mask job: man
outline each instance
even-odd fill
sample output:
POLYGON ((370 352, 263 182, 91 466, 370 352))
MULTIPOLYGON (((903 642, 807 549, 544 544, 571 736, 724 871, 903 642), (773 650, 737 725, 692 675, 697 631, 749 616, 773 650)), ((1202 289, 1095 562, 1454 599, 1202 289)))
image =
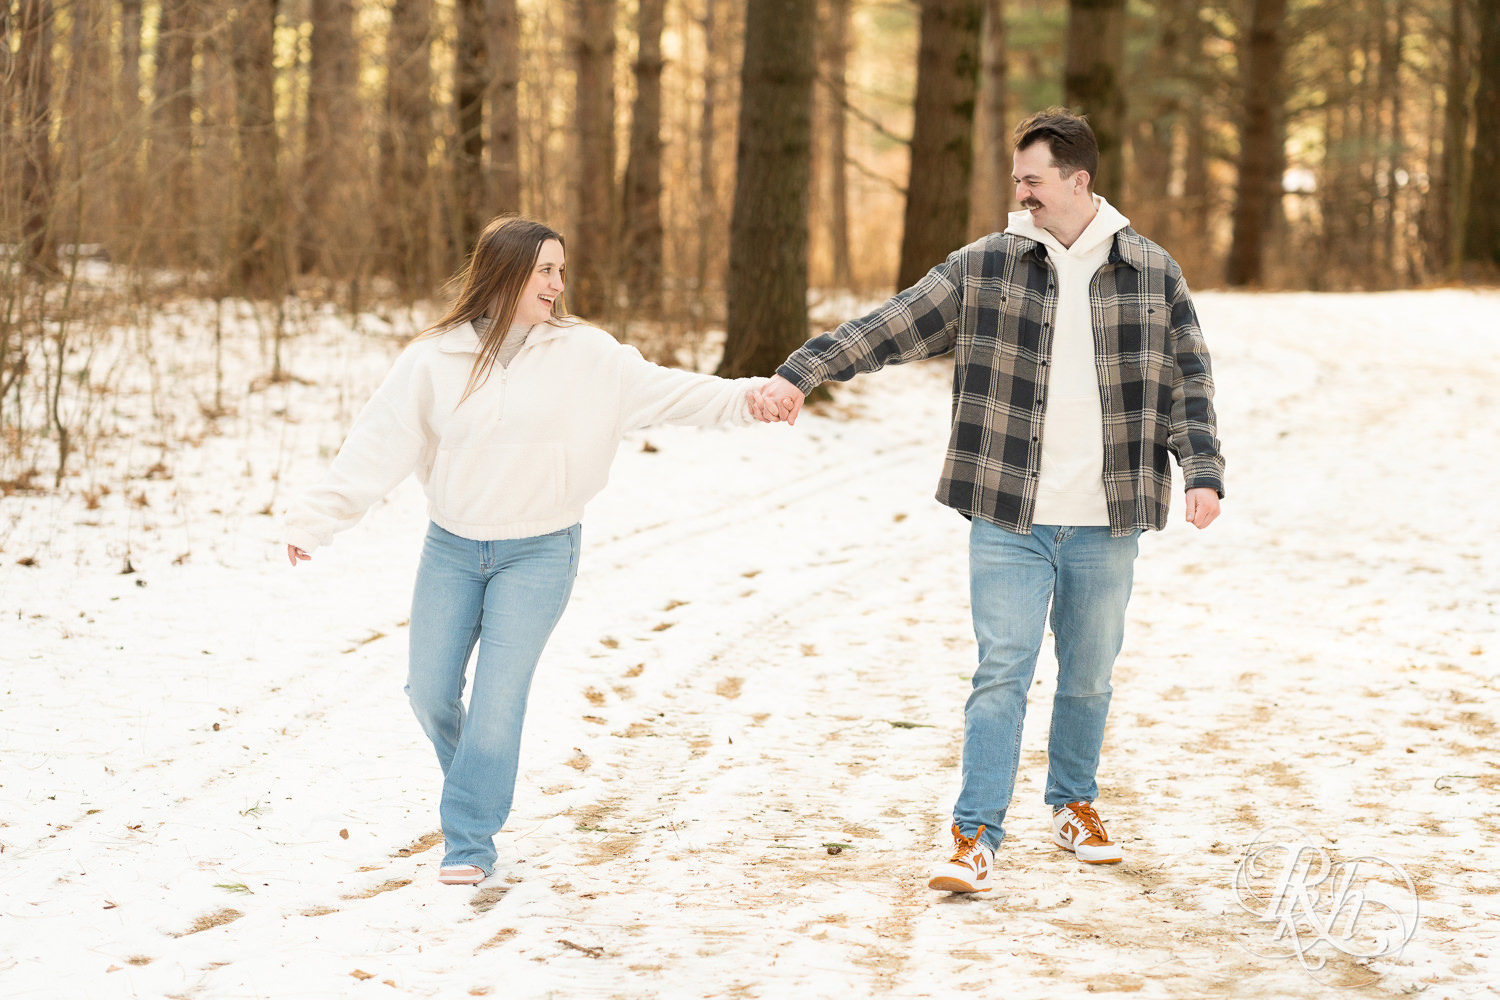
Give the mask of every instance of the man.
POLYGON ((936 498, 969 518, 972 609, 979 659, 966 705, 961 790, 953 814, 954 852, 931 870, 930 888, 953 892, 986 892, 1015 781, 1027 697, 1050 607, 1059 671, 1051 724, 1045 801, 1053 807, 1053 841, 1087 863, 1115 863, 1123 857, 1095 808, 1096 776, 1140 532, 1164 528, 1170 502, 1169 452, 1184 470, 1187 520, 1202 530, 1217 517, 1224 488, 1209 358, 1181 270, 1167 252, 1129 228, 1128 220, 1092 190, 1098 159, 1097 143, 1085 119, 1059 108, 1030 116, 1015 129, 1014 179, 1021 211, 1012 213, 1006 230, 965 247, 872 313, 806 342, 750 400, 758 418, 794 422, 806 393, 823 382, 955 351, 953 420, 946 464, 936 498))

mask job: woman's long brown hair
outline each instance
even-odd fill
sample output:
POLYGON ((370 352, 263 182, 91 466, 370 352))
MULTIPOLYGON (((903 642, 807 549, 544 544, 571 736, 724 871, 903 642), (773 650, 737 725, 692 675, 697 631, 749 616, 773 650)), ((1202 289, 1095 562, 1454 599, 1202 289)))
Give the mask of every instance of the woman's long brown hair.
MULTIPOLYGON (((514 216, 501 216, 490 221, 481 232, 465 265, 452 280, 460 286, 459 296, 447 313, 420 333, 416 339, 437 335, 461 324, 474 321, 496 306, 496 313, 480 339, 480 349, 459 405, 485 382, 497 360, 502 344, 513 322, 519 301, 544 243, 553 239, 566 247, 562 236, 542 223, 514 216)), ((552 321, 568 319, 561 294, 552 305, 552 321)))

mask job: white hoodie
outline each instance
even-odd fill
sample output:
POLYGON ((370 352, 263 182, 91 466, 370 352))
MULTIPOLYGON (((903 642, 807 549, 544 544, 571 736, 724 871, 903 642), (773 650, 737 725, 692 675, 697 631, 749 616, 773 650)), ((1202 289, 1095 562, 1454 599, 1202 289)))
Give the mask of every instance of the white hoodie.
POLYGON ((430 520, 459 536, 475 540, 500 540, 536 536, 569 527, 581 519, 585 503, 602 489, 622 435, 650 424, 752 424, 745 393, 765 379, 726 380, 651 364, 604 331, 585 325, 532 327, 509 367, 495 365, 486 382, 459 406, 480 344, 472 323, 409 344, 355 422, 322 482, 297 498, 285 513, 283 541, 309 552, 330 541, 335 532, 354 526, 372 505, 413 472, 425 487, 430 520))
POLYGON ((1036 524, 1075 526, 1106 526, 1110 524, 1103 481, 1103 418, 1095 356, 1090 290, 1093 277, 1108 258, 1114 235, 1130 222, 1099 195, 1093 195, 1097 214, 1071 247, 1063 247, 1054 235, 1036 226, 1029 211, 1011 212, 1006 232, 1036 240, 1046 246, 1057 280, 1057 310, 1054 318, 1050 373, 1046 394, 1038 491, 1033 519, 1036 524))

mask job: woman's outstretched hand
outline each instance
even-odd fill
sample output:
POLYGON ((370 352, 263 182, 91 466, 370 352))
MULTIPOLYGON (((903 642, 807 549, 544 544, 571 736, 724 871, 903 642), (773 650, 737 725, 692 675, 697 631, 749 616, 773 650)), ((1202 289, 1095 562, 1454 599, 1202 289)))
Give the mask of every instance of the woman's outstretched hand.
POLYGON ((287 544, 287 552, 291 565, 295 567, 299 561, 306 561, 311 559, 311 555, 303 550, 293 545, 287 544))

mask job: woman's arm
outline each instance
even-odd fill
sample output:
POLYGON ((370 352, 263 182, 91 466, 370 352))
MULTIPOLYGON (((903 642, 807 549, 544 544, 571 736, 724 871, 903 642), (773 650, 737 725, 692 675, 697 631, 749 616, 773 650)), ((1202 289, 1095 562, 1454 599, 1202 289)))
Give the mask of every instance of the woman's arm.
POLYGON ((621 389, 621 430, 625 432, 656 424, 745 426, 755 422, 746 399, 746 391, 765 383, 763 378, 728 379, 657 365, 645 360, 634 347, 619 344, 615 360, 620 367, 621 389))
POLYGON ((298 496, 285 513, 282 533, 293 565, 332 539, 333 535, 358 523, 368 509, 404 479, 422 461, 430 447, 431 433, 425 428, 422 380, 417 375, 411 349, 399 360, 372 399, 363 408, 322 480, 298 496))

